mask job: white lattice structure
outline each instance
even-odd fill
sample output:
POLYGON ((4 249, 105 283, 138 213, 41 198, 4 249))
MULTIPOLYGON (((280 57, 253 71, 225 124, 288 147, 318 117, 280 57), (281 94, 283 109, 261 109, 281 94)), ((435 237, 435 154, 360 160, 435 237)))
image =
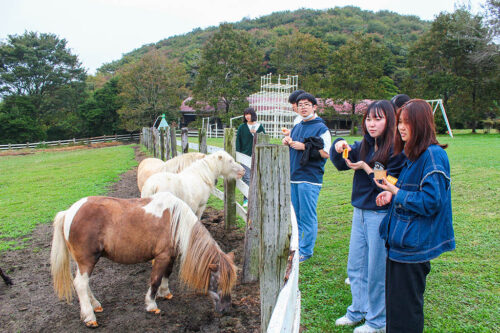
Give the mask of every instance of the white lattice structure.
POLYGON ((288 97, 293 91, 297 90, 298 84, 298 75, 292 76, 288 75, 285 79, 278 76, 277 84, 272 82, 272 73, 261 77, 261 88, 260 92, 253 94, 249 97, 249 105, 254 108, 257 114, 257 121, 263 125, 266 133, 273 137, 282 137, 281 127, 285 127, 291 129, 296 115, 288 101, 288 97))

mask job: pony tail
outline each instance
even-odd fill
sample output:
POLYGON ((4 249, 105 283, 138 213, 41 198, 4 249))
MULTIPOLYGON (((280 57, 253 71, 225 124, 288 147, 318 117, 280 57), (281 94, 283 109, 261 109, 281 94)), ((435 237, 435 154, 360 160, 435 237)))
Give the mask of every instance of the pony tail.
POLYGON ((54 220, 53 227, 53 236, 50 259, 51 265, 51 272, 53 280, 54 289, 60 299, 65 298, 68 303, 72 300, 73 287, 69 256, 69 251, 66 245, 63 232, 64 218, 67 211, 62 211, 57 214, 54 220))

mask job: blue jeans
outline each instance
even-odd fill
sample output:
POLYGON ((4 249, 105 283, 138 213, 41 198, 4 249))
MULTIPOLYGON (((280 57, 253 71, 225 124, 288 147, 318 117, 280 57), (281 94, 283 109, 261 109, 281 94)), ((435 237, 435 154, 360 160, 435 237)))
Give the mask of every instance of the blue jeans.
MULTIPOLYGON (((245 173, 243 177, 242 176, 242 181, 248 185, 250 184, 250 180, 251 170, 250 168, 243 164, 239 164, 245 169, 245 173)), ((248 197, 244 196, 244 200, 248 199, 246 198, 248 197)))
POLYGON ((310 183, 291 183, 291 197, 292 203, 297 219, 299 239, 299 254, 307 258, 312 256, 317 235, 318 225, 316 208, 321 186, 309 184, 310 183))
POLYGON ((365 210, 354 207, 347 270, 350 283, 352 298, 352 304, 348 307, 346 315, 350 320, 358 322, 364 318, 371 327, 378 329, 386 326, 385 291, 386 250, 384 242, 381 238, 379 232, 379 225, 387 213, 387 210, 379 211, 365 210))

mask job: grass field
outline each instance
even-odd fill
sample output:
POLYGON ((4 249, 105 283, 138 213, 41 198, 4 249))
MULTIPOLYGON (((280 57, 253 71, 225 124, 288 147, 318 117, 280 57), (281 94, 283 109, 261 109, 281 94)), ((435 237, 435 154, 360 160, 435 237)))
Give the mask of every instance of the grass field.
POLYGON ((52 152, 38 152, 34 154, 13 156, 0 156, 0 253, 8 249, 14 249, 22 247, 29 238, 31 232, 38 223, 50 223, 58 211, 66 209, 74 202, 85 196, 105 194, 107 185, 118 180, 118 175, 130 169, 137 164, 134 158, 134 152, 131 146, 117 146, 107 148, 52 152))
MULTIPOLYGON (((500 134, 485 134, 469 135, 461 134, 452 139, 442 135, 439 140, 450 145, 447 150, 451 163, 453 214, 457 249, 432 261, 432 270, 429 276, 425 298, 425 332, 500 332, 500 222, 500 134)), ((130 145, 108 148, 67 152, 40 153, 24 156, 0 157, 0 251, 21 246, 37 223, 50 223, 56 212, 67 208, 71 203, 84 196, 106 193, 106 184, 116 180, 118 175, 136 165, 130 145)), ((337 172, 331 163, 327 162, 323 187, 317 208, 320 226, 314 257, 300 266, 300 287, 302 294, 301 324, 310 332, 351 332, 352 328, 338 328, 334 326, 335 319, 343 315, 351 299, 349 287, 345 283, 347 258, 352 210, 350 202, 352 179, 352 172, 337 172)), ((208 203, 221 210, 223 202, 212 197, 208 203)), ((208 145, 222 146, 222 139, 208 139, 208 145)), ((359 138, 348 137, 349 142, 359 138)))

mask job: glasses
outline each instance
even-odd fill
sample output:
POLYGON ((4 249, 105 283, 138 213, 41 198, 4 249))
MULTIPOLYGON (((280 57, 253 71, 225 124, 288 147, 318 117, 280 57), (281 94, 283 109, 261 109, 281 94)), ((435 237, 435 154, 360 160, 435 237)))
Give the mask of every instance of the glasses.
POLYGON ((310 103, 302 103, 298 104, 298 106, 299 108, 303 108, 312 107, 312 104, 310 103))

